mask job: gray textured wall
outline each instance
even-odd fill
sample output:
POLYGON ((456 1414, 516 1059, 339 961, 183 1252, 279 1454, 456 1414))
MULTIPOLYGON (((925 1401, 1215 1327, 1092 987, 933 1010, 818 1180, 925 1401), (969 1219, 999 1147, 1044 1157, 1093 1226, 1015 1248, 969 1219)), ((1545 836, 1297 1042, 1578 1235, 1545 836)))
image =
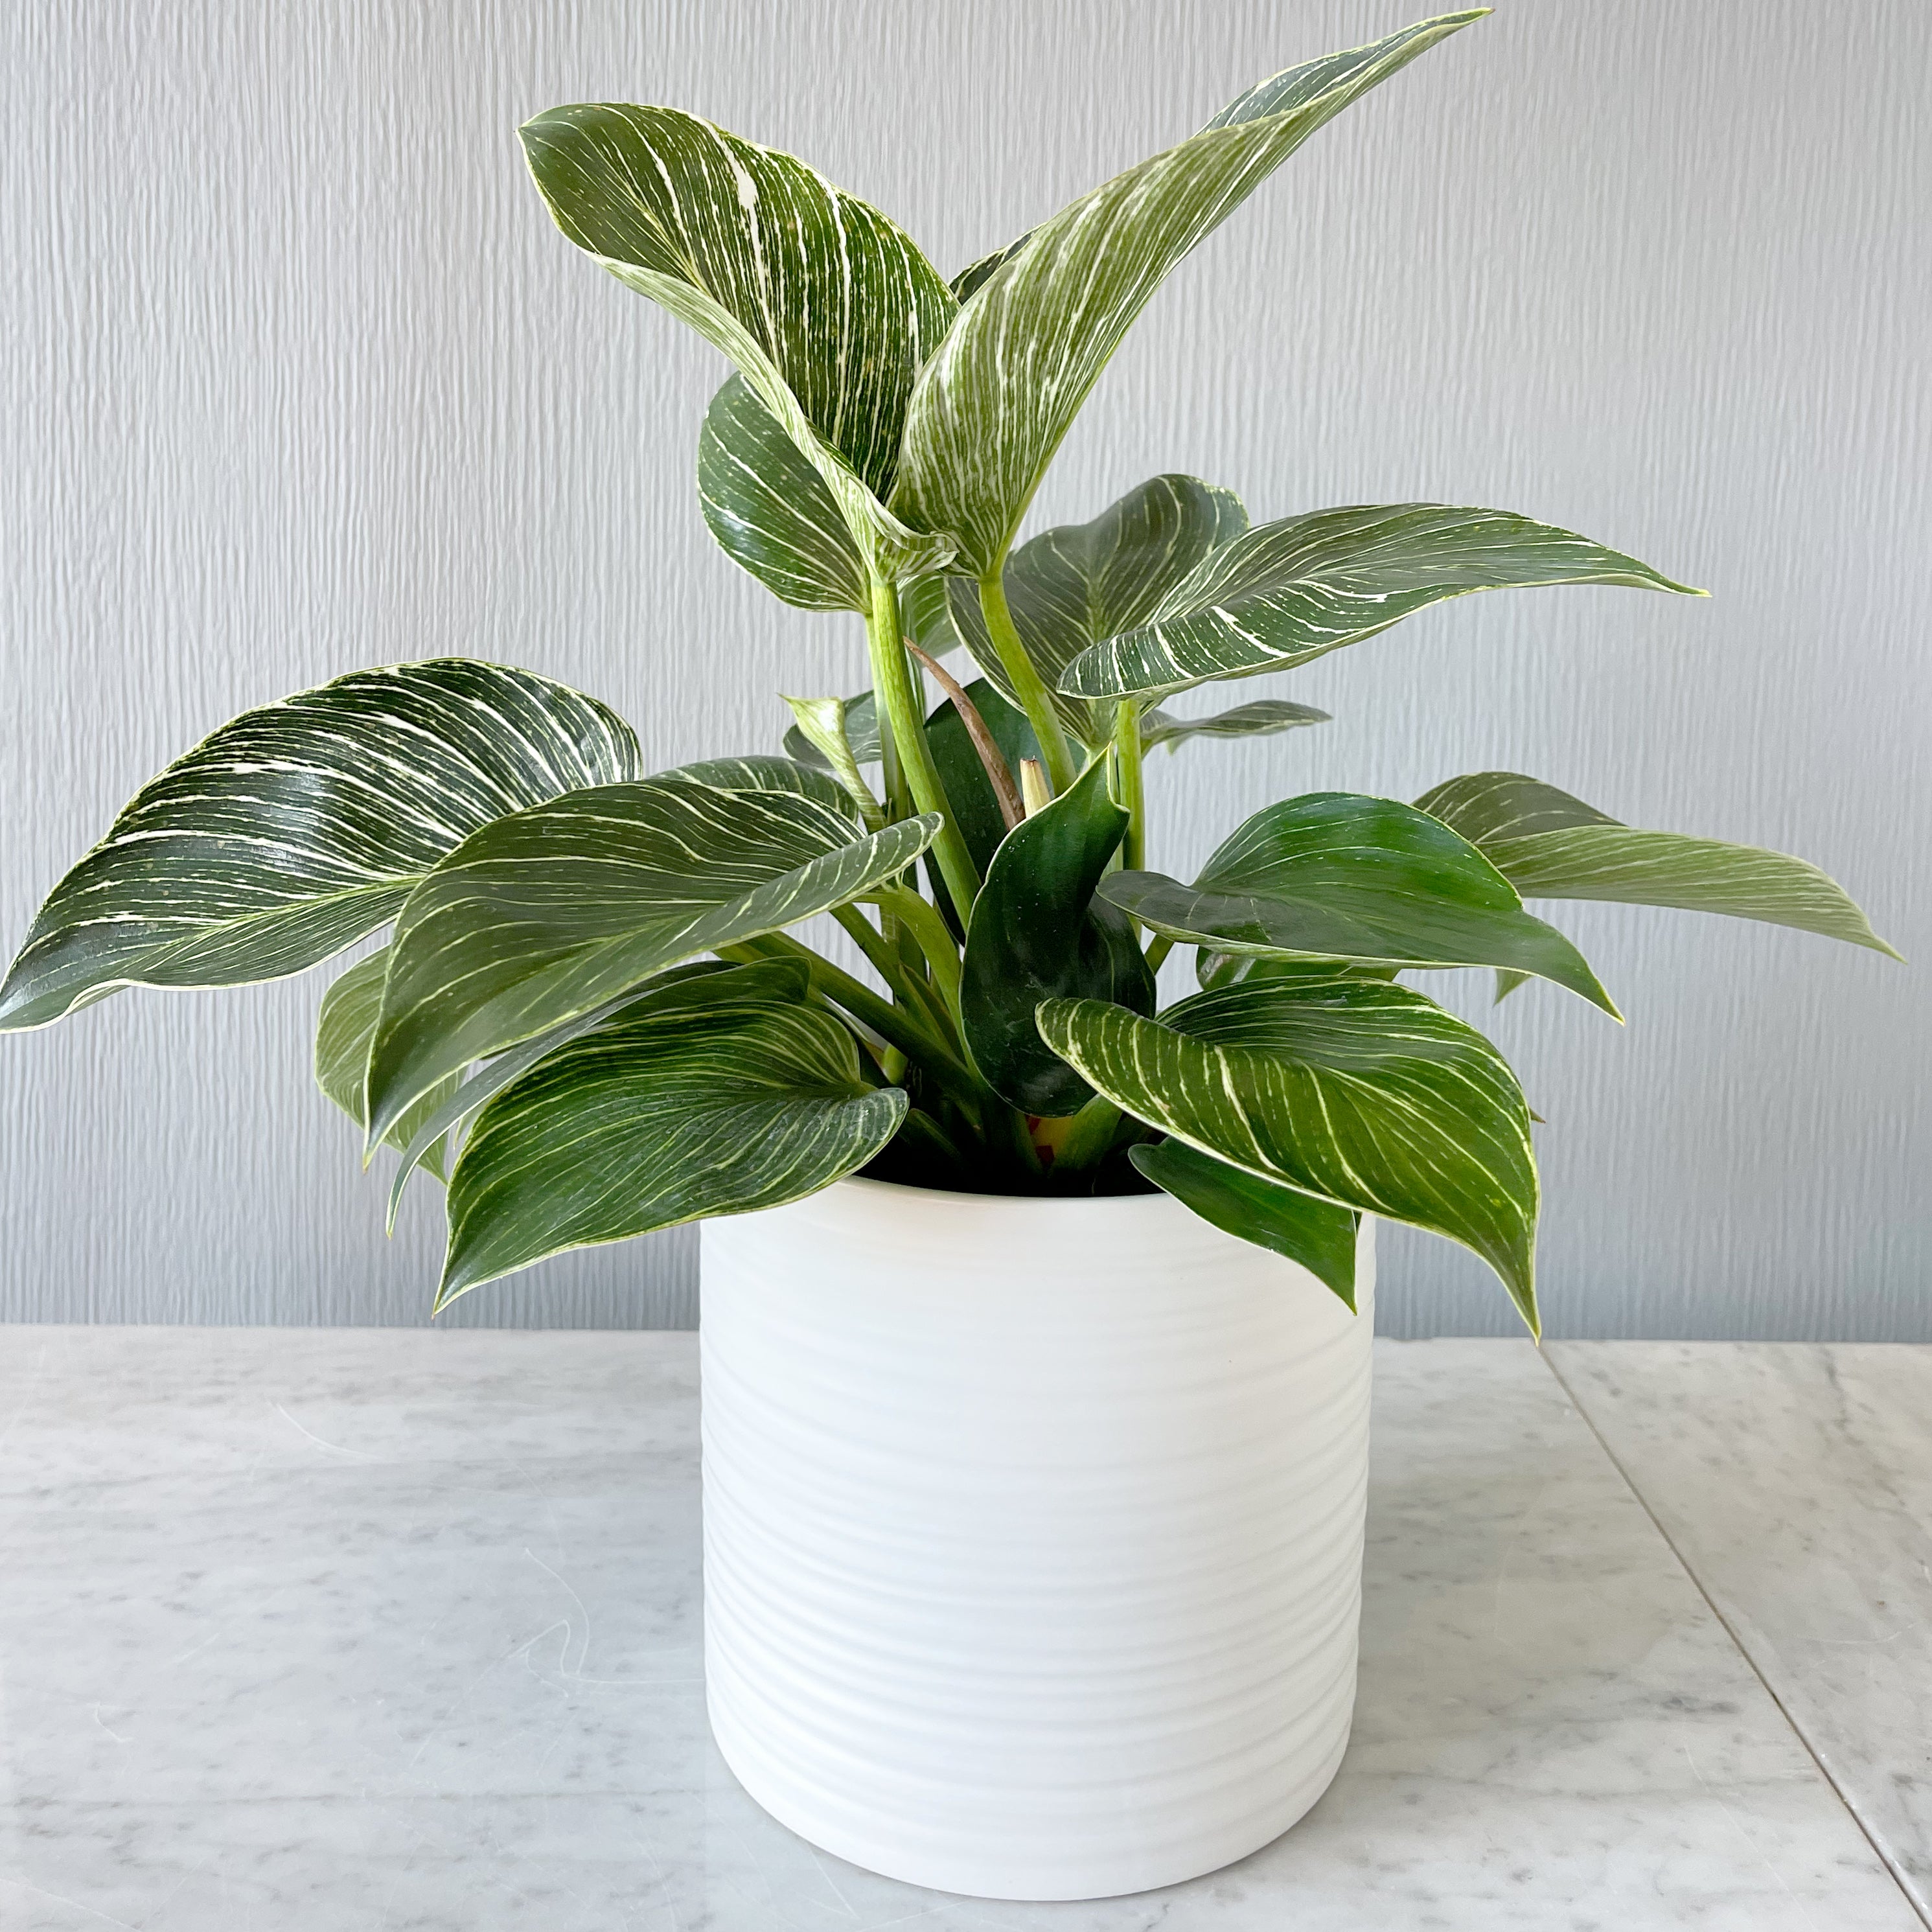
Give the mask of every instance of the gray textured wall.
MULTIPOLYGON (((142 778, 232 712, 353 666, 450 650, 511 658, 599 692, 635 721, 657 763, 768 743, 782 721, 770 691, 849 688, 862 658, 856 623, 782 610, 710 545, 690 487, 695 426, 719 370, 712 353, 562 244, 524 180, 512 129, 536 108, 583 98, 670 101, 799 153, 902 219, 950 268, 1192 126, 1262 74, 1400 24, 1409 6, 1192 0, 489 0, 21 3, 6 9, 4 616, 0 929, 11 946, 41 894, 142 778)), ((1319 734, 1156 760, 1155 862, 1185 866, 1240 813, 1313 786, 1414 793, 1452 772, 1503 765, 1541 775, 1632 820, 1798 848, 1843 878, 1909 954, 1928 955, 1926 356, 1932 7, 1874 0, 1514 0, 1324 132, 1157 300, 1074 434, 1040 509, 1083 517, 1146 473, 1182 467, 1237 487, 1263 517, 1328 503, 1434 497, 1516 508, 1586 531, 1715 590, 1708 604, 1605 589, 1466 599, 1294 679, 1339 721, 1319 734)), ((1930 1337, 1924 993, 1912 972, 1816 939, 1694 917, 1583 908, 1566 920, 1630 1016, 1623 1031, 1551 988, 1528 988, 1497 1022, 1547 1126, 1545 1294, 1555 1334, 1930 1337)), ((346 1128, 307 1084, 316 977, 226 995, 124 994, 47 1033, 0 1041, 0 1313, 37 1319, 409 1323, 424 1318, 440 1216, 424 1195, 392 1245, 346 1128)), ((686 1232, 564 1262, 464 1303, 455 1320, 599 1325, 688 1319, 693 1243, 686 1232)), ((1400 1332, 1506 1330, 1503 1298, 1457 1250, 1400 1234, 1385 1246, 1385 1322, 1400 1332)))

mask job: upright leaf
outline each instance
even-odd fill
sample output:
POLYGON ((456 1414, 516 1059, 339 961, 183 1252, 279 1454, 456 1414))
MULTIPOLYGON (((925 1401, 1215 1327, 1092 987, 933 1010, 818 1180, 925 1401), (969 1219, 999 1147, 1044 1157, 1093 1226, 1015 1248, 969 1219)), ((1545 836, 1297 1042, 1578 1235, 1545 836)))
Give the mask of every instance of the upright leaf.
POLYGON ((1261 700, 1198 718, 1178 718, 1159 709, 1147 712, 1141 722, 1142 741, 1144 750, 1165 745, 1172 754, 1183 743, 1197 737, 1233 739, 1274 734, 1293 728, 1331 721, 1331 714, 1304 705, 1280 700, 1261 700))
MULTIPOLYGON (((369 1052, 380 1008, 388 950, 386 946, 344 973, 333 982, 324 995, 318 1017, 314 1058, 315 1079, 324 1095, 340 1108, 367 1135, 366 1077, 369 1052)), ((382 1144, 405 1150, 458 1086, 454 1076, 413 1105, 383 1138, 382 1144)), ((424 1165, 440 1180, 446 1178, 444 1132, 438 1130, 407 1163, 424 1165)))
MULTIPOLYGON (((1140 484, 1089 524, 1052 528, 1020 547, 1004 566, 1005 590, 1016 632, 1050 692, 1074 659, 1094 643, 1142 624, 1211 551, 1237 538, 1246 527, 1246 512, 1235 494, 1186 476, 1169 473, 1140 484)), ((955 577, 947 580, 953 626, 982 668, 1012 703, 1018 701, 980 614, 976 585, 955 577)), ((1114 706, 1055 697, 1064 728, 1091 749, 1107 743, 1113 731, 1114 706)))
POLYGON ((1448 599, 1480 590, 1576 584, 1615 584, 1702 596, 1633 559, 1566 531, 1504 512, 1424 503, 1336 508, 1258 526, 1208 557, 1168 595, 1143 625, 1095 645, 1075 661, 1060 682, 1063 692, 1088 698, 1156 696, 1210 681, 1291 668, 1379 632, 1403 617, 1448 599))
POLYGON ((1396 985, 1308 974, 1200 994, 1152 1020, 1095 1000, 1051 1000, 1039 1016, 1042 1036, 1103 1095, 1148 1124, 1240 1170, 1340 1204, 1421 1227, 1468 1246, 1497 1272, 1533 1334, 1538 1330, 1533 1257, 1538 1192, 1526 1105, 1512 1072, 1486 1039, 1420 994, 1396 985))
POLYGON ((996 853, 968 924, 961 988, 962 1025, 969 1056, 983 1079, 1009 1104, 1036 1116, 1070 1116, 1090 1097, 1091 1088, 1041 1037, 1034 1017, 1041 1001, 1064 996, 1107 1000, 1138 1013, 1153 1011, 1155 986, 1129 921, 1094 893, 1126 829, 1128 817, 1108 796, 1105 762, 1096 759, 1073 788, 1016 827, 996 853))
POLYGON ((462 839, 496 818, 574 789, 634 776, 638 748, 630 728, 600 703, 531 673, 472 660, 446 658, 358 672, 236 718, 141 789, 106 836, 52 890, 0 991, 0 1030, 39 1027, 124 986, 226 986, 284 977, 332 956, 390 920, 418 881, 462 839))
MULTIPOLYGON (((862 837, 847 802, 828 781, 792 766, 832 791, 836 804, 788 789, 731 790, 679 776, 584 791, 498 821, 460 845, 418 886, 400 914, 368 1078, 371 1136, 383 1135, 417 1097, 454 1072, 590 1011, 671 964, 801 921, 851 900, 906 869, 934 836, 935 818, 908 820, 862 837)), ((774 777, 788 760, 717 761, 774 777)))
POLYGON ((1120 872, 1102 882, 1102 896, 1158 932, 1220 952, 1354 962, 1384 968, 1481 965, 1510 967, 1556 980, 1615 1016, 1617 1010, 1582 957, 1564 934, 1524 910, 1516 891, 1476 848, 1429 814, 1394 801, 1341 793, 1318 793, 1286 801, 1253 815, 1213 854, 1192 887, 1152 872, 1120 872))
POLYGON ((894 506, 914 523, 960 539, 959 568, 982 576, 1004 555, 1041 476, 1115 347, 1168 272, 1313 132, 1346 106, 1448 34, 1481 16, 1478 9, 1421 22, 1369 46, 1289 70, 1240 97, 1195 136, 1114 178, 1040 225, 977 286, 949 335, 920 374, 907 416, 904 464, 894 506))
MULTIPOLYGON (((997 794, 954 703, 950 698, 934 710, 927 721, 928 739, 941 780, 977 872, 984 878, 1008 832, 997 794)), ((1040 747, 1024 714, 1006 700, 990 682, 982 678, 965 686, 967 698, 977 709, 1012 772, 1016 774, 1023 760, 1040 758, 1040 747)))
MULTIPOLYGON (((1528 897, 1614 901, 1714 913, 1792 927, 1879 951, 1895 958, 1902 956, 1874 932, 1865 915, 1835 882, 1806 861, 1768 850, 1627 826, 1553 787, 1513 772, 1484 772, 1450 780, 1424 795, 1418 804, 1479 846, 1519 892, 1528 897)), ((1498 984, 1498 999, 1511 989, 1498 984)))
POLYGON ((1360 1216, 1354 1211, 1228 1165, 1179 1140, 1131 1147, 1129 1157, 1136 1170, 1209 1222, 1237 1238, 1271 1250, 1309 1270, 1352 1311, 1355 1310, 1355 1262, 1360 1216))
POLYGON ((789 986, 750 985, 758 967, 736 983, 723 975, 703 982, 701 998, 686 986, 644 995, 588 1033, 555 1049, 491 1099, 479 1113, 450 1180, 448 1244, 438 1308, 477 1285, 567 1250, 622 1240, 706 1216, 753 1211, 801 1198, 862 1166, 885 1148, 906 1115, 906 1094, 866 1082, 851 1034, 825 1011, 806 1005, 806 974, 797 967, 789 986))
POLYGON ((702 514, 715 538, 734 560, 789 604, 814 610, 868 610, 869 591, 866 562, 821 475, 740 376, 734 374, 712 398, 700 434, 697 483, 702 514))
POLYGON ((536 116, 520 130, 530 170, 561 231, 626 285, 655 300, 723 351, 822 478, 854 537, 892 574, 944 563, 951 544, 916 535, 882 507, 895 482, 908 401, 916 373, 944 335, 958 306, 949 287, 909 238, 874 208, 836 188, 796 159, 735 136, 703 120, 664 107, 580 104, 536 116))

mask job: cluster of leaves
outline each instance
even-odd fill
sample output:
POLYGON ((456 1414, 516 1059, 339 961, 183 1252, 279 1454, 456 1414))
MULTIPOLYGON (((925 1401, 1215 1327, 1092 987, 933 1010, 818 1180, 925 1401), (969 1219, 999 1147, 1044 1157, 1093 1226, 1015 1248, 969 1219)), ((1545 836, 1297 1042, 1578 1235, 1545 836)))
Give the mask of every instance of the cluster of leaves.
POLYGON ((1886 950, 1852 903, 1814 868, 1777 854, 1628 827, 1548 785, 1508 772, 1454 778, 1413 803, 1337 792, 1290 798, 1250 818, 1188 884, 1146 869, 1141 763, 1149 748, 1314 725, 1324 714, 1280 698, 1182 719, 1160 702, 1202 683, 1294 668, 1454 596, 1509 586, 1586 583, 1683 590, 1637 560, 1520 515, 1432 504, 1343 507, 1254 526, 1233 494, 1181 476, 1156 477, 1088 523, 1014 542, 1040 477, 1114 347, 1166 274, 1321 124, 1479 14, 1451 14, 1262 82, 1186 140, 1110 181, 947 283, 893 223, 795 160, 670 109, 592 104, 542 114, 522 130, 532 173, 561 230, 615 276, 704 334, 734 365, 703 420, 697 471, 704 517, 726 552, 788 603, 865 619, 872 688, 855 698, 794 698, 785 750, 643 774, 632 730, 598 702, 522 670, 452 658, 358 673, 236 719, 146 786, 44 904, 0 993, 0 1028, 44 1025, 124 986, 224 986, 289 975, 392 928, 326 995, 316 1042, 317 1078, 376 1148, 398 1150, 391 1210, 418 1168, 448 1180, 449 1241, 440 1300, 563 1250, 795 1199, 858 1171, 910 1184, 1005 1193, 1166 1190, 1215 1225, 1298 1260, 1352 1302, 1358 1218, 1381 1214, 1462 1242, 1492 1265, 1532 1328, 1537 1180, 1523 1094, 1486 1037, 1396 976, 1406 970, 1488 966, 1503 991, 1539 976, 1616 1012, 1584 958, 1524 898, 1622 899, 1774 921, 1886 950), (864 982, 800 942, 789 928, 830 914, 876 973, 864 982), (1155 971, 1177 944, 1195 948, 1199 992, 1162 1008, 1155 971), (962 686, 942 662, 963 649, 980 674, 962 686))

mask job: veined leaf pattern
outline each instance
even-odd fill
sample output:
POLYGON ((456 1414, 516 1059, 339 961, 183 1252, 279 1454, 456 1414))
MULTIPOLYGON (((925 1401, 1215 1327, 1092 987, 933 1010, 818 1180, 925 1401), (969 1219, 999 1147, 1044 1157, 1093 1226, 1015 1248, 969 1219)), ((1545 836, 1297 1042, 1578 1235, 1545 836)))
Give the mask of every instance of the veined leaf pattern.
POLYGON ((464 838, 495 819, 579 788, 634 777, 638 752, 631 728, 603 704, 534 674, 471 659, 445 658, 358 672, 236 718, 142 788, 100 843, 58 883, 42 908, 0 992, 0 1029, 42 1026, 122 986, 226 986, 282 978, 332 956, 390 920, 420 878, 464 838))
MULTIPOLYGON (((314 1054, 314 1072, 320 1090, 367 1134, 366 1078, 369 1051, 380 1008, 389 950, 385 946, 340 976, 326 992, 319 1011, 314 1054)), ((425 1125, 454 1090, 458 1082, 452 1076, 414 1104, 383 1138, 383 1144, 400 1150, 410 1148, 425 1125)), ((423 1144, 408 1160, 411 1167, 420 1162, 440 1180, 446 1178, 444 1132, 422 1135, 423 1144)))
POLYGON ((1275 734, 1292 728, 1333 721, 1331 715, 1310 706, 1286 700, 1262 699, 1198 718, 1178 718, 1157 708, 1147 712, 1142 718, 1141 731, 1144 750, 1165 745, 1171 753, 1194 738, 1236 739, 1275 734))

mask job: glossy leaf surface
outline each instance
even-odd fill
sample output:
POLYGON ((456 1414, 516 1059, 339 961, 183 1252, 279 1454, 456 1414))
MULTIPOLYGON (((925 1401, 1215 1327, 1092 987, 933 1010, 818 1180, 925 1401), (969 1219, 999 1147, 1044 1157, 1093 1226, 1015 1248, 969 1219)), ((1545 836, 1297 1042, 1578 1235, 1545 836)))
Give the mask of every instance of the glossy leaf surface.
POLYGON ((1796 928, 1898 957, 1840 886, 1809 862, 1774 850, 1627 826, 1553 787, 1513 772, 1484 772, 1450 781, 1425 794, 1418 804, 1477 844, 1520 892, 1528 897, 1615 901, 1718 914, 1796 928))
POLYGON ((1308 974, 1200 994, 1151 1020, 1096 1000, 1049 1001, 1040 1015, 1042 1034, 1102 1094, 1150 1126, 1259 1178, 1443 1234, 1473 1250, 1498 1274, 1533 1333, 1537 1327, 1533 1255, 1538 1190, 1526 1106, 1514 1074, 1486 1039, 1420 994, 1399 986, 1308 974))
MULTIPOLYGON (((338 977, 326 992, 319 1012, 313 1067, 318 1087, 367 1135, 366 1077, 369 1052, 380 1008, 389 950, 385 946, 338 977)), ((382 1143, 400 1150, 406 1149, 458 1084, 452 1076, 414 1105, 384 1136, 382 1143)), ((440 1179, 446 1178, 446 1143, 442 1132, 428 1136, 415 1160, 440 1179)))
POLYGON ((982 576, 1004 555, 1041 477, 1112 354, 1167 274, 1316 130, 1351 102, 1481 14, 1476 10, 1418 23, 1370 45, 1291 68, 1239 97, 1197 135, 1116 176, 1042 224, 979 285, 915 386, 907 416, 904 460, 894 506, 920 527, 949 531, 960 541, 959 568, 982 576))
POLYGON ((1360 1216, 1353 1210, 1236 1168, 1179 1140, 1132 1147, 1129 1156, 1135 1168, 1203 1219, 1234 1237, 1269 1250, 1308 1269, 1352 1310, 1355 1310, 1355 1260, 1360 1216))
POLYGON ((1507 966, 1553 980, 1614 1015, 1616 1009, 1574 946, 1557 930, 1524 910, 1516 891, 1474 845, 1426 813, 1395 801, 1342 793, 1318 793, 1283 802, 1254 815, 1212 855, 1192 886, 1150 872, 1118 872, 1103 882, 1102 896, 1156 931, 1226 954, 1284 955, 1395 968, 1461 965, 1507 966))
MULTIPOLYGON (((820 777, 837 804, 788 790, 739 790, 669 776, 635 784, 599 788, 500 821, 466 842, 423 882, 402 910, 369 1075, 372 1132, 383 1133, 413 1100, 447 1075, 587 1012, 676 962, 783 928, 848 902, 905 870, 938 830, 936 818, 911 819, 862 836, 842 795, 820 777)), ((789 760, 721 761, 769 777, 789 760)))
POLYGON ((1450 598, 1483 590, 1573 584, 1618 585, 1695 594, 1634 559, 1568 532, 1508 513, 1430 503, 1340 508, 1258 526, 1208 558, 1140 627, 1096 645, 1076 660, 1060 682, 1064 692, 1090 698, 1165 694, 1211 680, 1288 668, 1376 634, 1402 618, 1450 598))
POLYGON ((478 661, 449 658, 359 672, 236 718, 141 789, 100 843, 53 889, 0 992, 0 1029, 39 1027, 124 986, 225 986, 278 979, 329 958, 391 919, 420 878, 464 838, 494 820, 574 789, 634 777, 638 755, 631 729, 602 704, 532 674, 478 661))
MULTIPOLYGON (((1008 832, 998 797, 984 765, 951 699, 933 710, 927 722, 928 738, 936 765, 976 868, 983 880, 1008 832)), ((966 695, 979 711, 1012 772, 1016 774, 1022 759, 1041 758, 1037 741, 1024 713, 1010 704, 990 682, 982 678, 965 686, 966 695)))
POLYGON ((772 962, 642 995, 592 1030, 554 1050, 490 1100, 478 1114, 450 1180, 450 1236, 438 1306, 476 1286, 568 1249, 616 1241, 703 1216, 756 1210, 802 1198, 866 1163, 892 1139, 907 1111, 904 1093, 866 1082, 850 1032, 826 1012, 807 1004, 804 968, 772 962))
POLYGON ((1108 797, 1104 760, 1096 760, 1072 788, 1008 834, 994 858, 968 926, 962 979, 961 1011, 965 1043, 975 1068, 998 1094, 1022 1112, 1044 1117, 1072 1115, 1091 1096, 1089 1085, 1042 1040, 1035 1019, 1041 1001, 1063 996, 1107 1000, 1140 1013, 1153 1010, 1155 988, 1128 920, 1094 894, 1127 827, 1127 815, 1108 797))

